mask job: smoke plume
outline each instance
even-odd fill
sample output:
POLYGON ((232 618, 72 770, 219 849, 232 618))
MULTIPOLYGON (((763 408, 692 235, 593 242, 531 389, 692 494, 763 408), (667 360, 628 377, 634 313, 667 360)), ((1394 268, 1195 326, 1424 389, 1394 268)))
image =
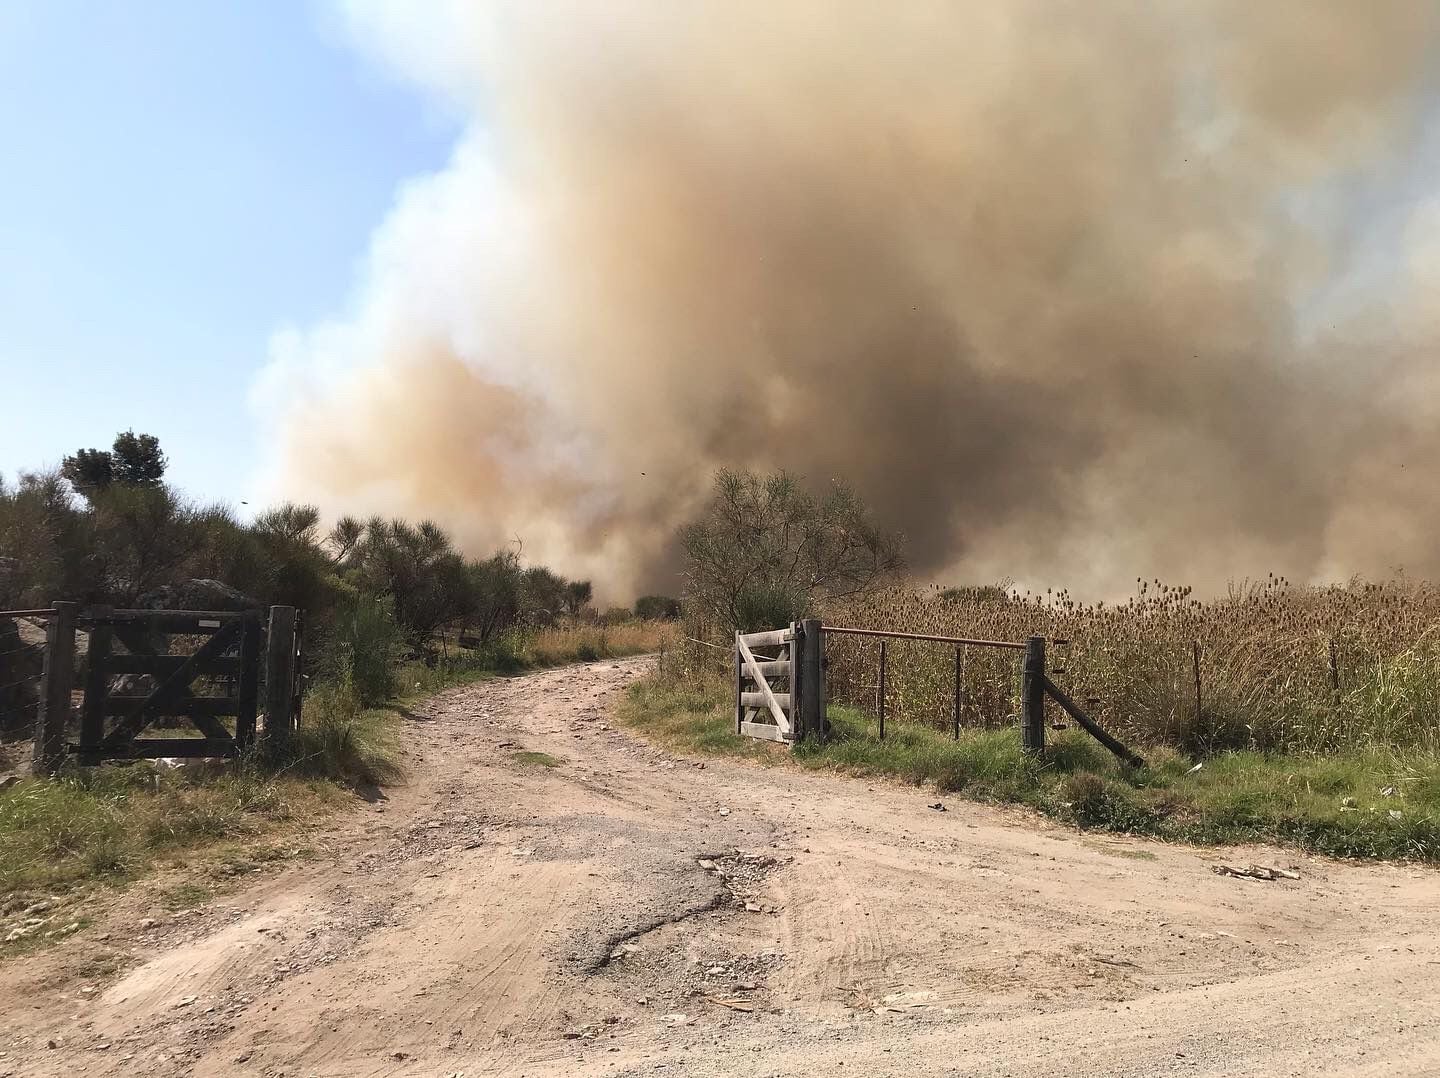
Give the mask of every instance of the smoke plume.
POLYGON ((787 467, 818 486, 842 476, 908 538, 912 565, 944 579, 1014 578, 1110 591, 1143 574, 1207 585, 1274 568, 1297 578, 1440 568, 1440 507, 1430 469, 1440 436, 1433 300, 1440 215, 1415 166, 1429 127, 1437 8, 1408 0, 1212 0, 1158 4, 1055 0, 725 3, 352 1, 342 11, 359 44, 468 118, 448 167, 407 185, 377 236, 350 316, 277 339, 264 392, 287 404, 277 488, 334 511, 433 516, 478 554, 520 536, 526 551, 625 599, 641 586, 663 587, 672 529, 704 499, 715 466, 787 467))

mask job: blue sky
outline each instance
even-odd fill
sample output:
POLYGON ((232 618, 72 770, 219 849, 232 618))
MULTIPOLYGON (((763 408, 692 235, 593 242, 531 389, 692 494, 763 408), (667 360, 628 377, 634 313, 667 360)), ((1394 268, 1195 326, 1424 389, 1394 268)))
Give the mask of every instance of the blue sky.
POLYGON ((157 434, 171 458, 171 479, 197 497, 235 502, 244 498, 255 467, 257 431, 246 397, 273 332, 288 324, 306 325, 343 310, 372 230, 384 217, 401 180, 442 167, 456 138, 457 123, 414 90, 393 81, 349 47, 332 15, 302 0, 0 0, 0 374, 0 473, 52 464, 77 446, 107 446, 118 428, 157 434))

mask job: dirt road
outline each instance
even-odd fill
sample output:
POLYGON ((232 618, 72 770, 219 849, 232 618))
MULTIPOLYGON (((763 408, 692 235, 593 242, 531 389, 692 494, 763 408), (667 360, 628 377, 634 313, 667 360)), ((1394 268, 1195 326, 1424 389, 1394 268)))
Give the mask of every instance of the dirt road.
POLYGON ((482 684, 438 696, 406 725, 414 756, 409 784, 339 821, 317 841, 319 855, 178 919, 133 897, 61 949, 0 966, 0 1075, 299 1076, 463 1075, 872 1075, 1439 1074, 1440 1062, 1440 877, 1414 867, 1345 865, 1271 850, 1224 851, 1223 857, 1297 867, 1299 881, 1249 882, 1212 873, 1222 854, 1079 833, 1029 816, 950 800, 942 813, 924 791, 791 771, 674 758, 612 727, 605 706, 646 664, 631 659, 482 684), (80 960, 103 939, 134 951, 129 969, 96 984, 80 960), (559 766, 519 760, 516 752, 548 753, 559 766))

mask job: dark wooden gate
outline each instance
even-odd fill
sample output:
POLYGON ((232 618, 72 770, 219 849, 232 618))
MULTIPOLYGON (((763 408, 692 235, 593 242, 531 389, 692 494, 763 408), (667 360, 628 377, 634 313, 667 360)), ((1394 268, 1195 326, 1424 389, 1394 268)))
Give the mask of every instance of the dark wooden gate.
POLYGON ((234 758, 256 743, 262 675, 267 689, 264 735, 277 743, 289 735, 297 718, 298 642, 296 611, 288 607, 271 608, 268 627, 259 611, 235 612, 89 609, 82 614, 74 603, 56 603, 50 620, 35 749, 35 772, 52 774, 68 754, 84 765, 112 759, 175 758, 234 758), (74 685, 75 630, 89 633, 83 686, 74 685), (70 739, 73 689, 83 688, 77 739, 70 739))
POLYGON ((88 663, 78 742, 70 750, 82 760, 159 757, 233 757, 254 742, 259 691, 262 626, 258 613, 94 611, 79 624, 90 631, 88 663), (142 737, 160 720, 184 719, 200 736, 142 737), (172 642, 178 637, 194 650, 171 655, 172 642), (118 679, 125 691, 110 690, 118 679))

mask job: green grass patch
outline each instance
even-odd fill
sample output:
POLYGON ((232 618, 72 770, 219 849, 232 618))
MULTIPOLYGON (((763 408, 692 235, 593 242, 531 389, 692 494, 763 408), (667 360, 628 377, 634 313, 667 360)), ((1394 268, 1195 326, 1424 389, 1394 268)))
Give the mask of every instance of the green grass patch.
POLYGON ((205 904, 215 897, 215 891, 209 886, 198 882, 186 881, 167 888, 162 893, 162 899, 167 908, 173 910, 192 909, 205 904))
POLYGON ((1433 755, 1379 750, 1322 756, 1229 752, 1207 758, 1197 771, 1194 760, 1166 747, 1143 748, 1149 765, 1138 770, 1124 766, 1081 730, 1053 734, 1043 761, 1023 755, 1017 730, 964 730, 959 738, 916 724, 889 725, 883 742, 872 718, 854 709, 831 706, 832 736, 824 742, 803 743, 792 751, 735 735, 728 694, 721 685, 707 689, 670 684, 651 677, 634 685, 620 708, 620 720, 651 738, 682 751, 720 754, 861 776, 883 776, 980 801, 1022 804, 1084 828, 1209 844, 1273 841, 1337 856, 1440 860, 1440 760, 1433 755))
POLYGON ((126 882, 160 858, 224 841, 249 840, 268 827, 310 817, 331 801, 324 785, 232 767, 172 769, 147 763, 77 769, 52 780, 26 779, 0 794, 0 896, 61 892, 85 881, 126 882))
POLYGON ((1100 852, 1109 855, 1133 860, 1150 861, 1158 860, 1157 855, 1149 850, 1120 848, 1112 846, 1101 845, 1096 847, 1100 852))
POLYGON ((557 768, 564 764, 562 760, 549 754, 538 751, 527 750, 511 753, 511 759, 522 766, 535 766, 547 768, 557 768))

